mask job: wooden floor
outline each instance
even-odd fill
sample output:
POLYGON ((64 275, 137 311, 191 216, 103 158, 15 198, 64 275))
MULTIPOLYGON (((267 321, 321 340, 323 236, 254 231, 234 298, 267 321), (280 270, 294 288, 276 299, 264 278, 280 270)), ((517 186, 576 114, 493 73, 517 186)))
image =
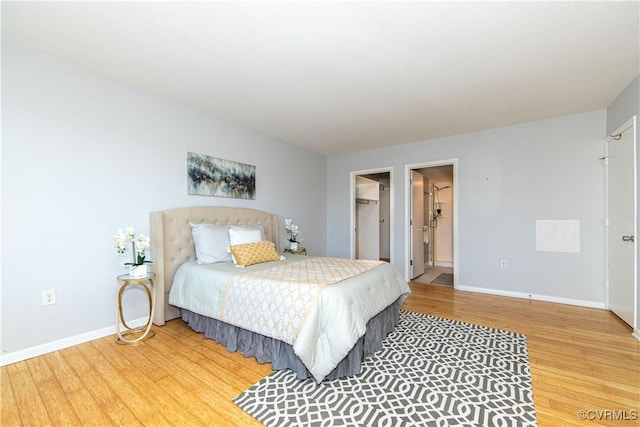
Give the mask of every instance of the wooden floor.
MULTIPOLYGON (((231 399, 270 372, 270 365, 260 365, 253 358, 246 359, 193 332, 178 319, 162 327, 154 327, 156 336, 137 346, 117 345, 113 336, 94 341, 10 365, 1 368, 1 426, 89 425, 98 426, 172 425, 193 426, 261 425, 232 403, 231 399)), ((581 410, 590 411, 589 416, 597 416, 599 411, 611 411, 608 418, 640 416, 640 343, 632 337, 630 329, 608 311, 456 291, 450 287, 411 283, 413 293, 404 304, 405 309, 527 334, 536 410, 539 426, 602 425, 638 425, 638 421, 581 421, 576 413, 581 410)))

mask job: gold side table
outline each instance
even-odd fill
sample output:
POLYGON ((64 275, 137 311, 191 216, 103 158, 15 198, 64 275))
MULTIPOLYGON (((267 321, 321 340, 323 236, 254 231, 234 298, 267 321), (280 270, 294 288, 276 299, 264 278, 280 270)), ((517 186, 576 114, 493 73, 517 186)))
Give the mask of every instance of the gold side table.
POLYGON ((295 251, 289 248, 284 249, 284 253, 289 253, 293 255, 307 255, 307 253, 306 248, 302 247, 298 247, 297 251, 296 249, 295 251))
POLYGON ((116 316, 117 344, 136 344, 148 338, 151 338, 155 333, 151 330, 155 307, 155 298, 153 278, 156 276, 153 272, 146 275, 137 277, 126 274, 118 276, 117 280, 120 286, 117 303, 116 316), (149 318, 145 325, 137 328, 131 328, 125 321, 122 308, 122 296, 128 286, 140 286, 147 293, 149 308, 149 318), (140 335, 134 338, 127 338, 132 335, 140 335))

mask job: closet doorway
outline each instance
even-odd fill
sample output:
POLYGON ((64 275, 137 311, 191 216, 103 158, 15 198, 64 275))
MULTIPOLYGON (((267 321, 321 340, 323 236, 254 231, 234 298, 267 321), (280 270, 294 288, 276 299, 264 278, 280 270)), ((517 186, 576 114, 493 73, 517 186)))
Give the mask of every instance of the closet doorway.
POLYGON ((457 246, 457 190, 456 186, 457 160, 452 160, 410 165, 406 165, 407 187, 407 216, 406 220, 407 240, 407 258, 406 274, 407 280, 422 283, 429 283, 454 286, 457 282, 456 272, 457 246))
POLYGON ((391 169, 381 169, 379 170, 372 170, 352 172, 351 224, 353 232, 351 240, 351 259, 373 259, 391 262, 393 257, 392 252, 392 215, 391 211, 392 201, 391 169))

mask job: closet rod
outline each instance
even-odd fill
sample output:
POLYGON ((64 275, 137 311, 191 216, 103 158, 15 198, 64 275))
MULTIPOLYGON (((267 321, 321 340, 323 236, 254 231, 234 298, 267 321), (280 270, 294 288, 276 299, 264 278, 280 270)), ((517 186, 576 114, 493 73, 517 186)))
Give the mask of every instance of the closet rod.
POLYGON ((368 204, 373 203, 377 204, 379 202, 376 200, 368 199, 356 198, 356 203, 361 204, 368 204))

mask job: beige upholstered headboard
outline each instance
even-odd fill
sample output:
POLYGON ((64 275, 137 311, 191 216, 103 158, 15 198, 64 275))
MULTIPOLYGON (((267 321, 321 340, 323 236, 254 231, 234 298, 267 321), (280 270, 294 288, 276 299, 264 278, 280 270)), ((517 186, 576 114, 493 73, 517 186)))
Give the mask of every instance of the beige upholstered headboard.
POLYGON ((195 252, 192 237, 190 223, 208 223, 220 225, 262 225, 265 230, 266 239, 272 241, 279 250, 279 224, 277 215, 266 212, 248 208, 216 207, 198 207, 178 208, 150 213, 151 254, 154 260, 153 269, 156 275, 155 288, 155 310, 153 323, 157 325, 163 325, 165 321, 180 317, 179 309, 168 304, 168 297, 176 270, 182 264, 195 258, 195 252))

